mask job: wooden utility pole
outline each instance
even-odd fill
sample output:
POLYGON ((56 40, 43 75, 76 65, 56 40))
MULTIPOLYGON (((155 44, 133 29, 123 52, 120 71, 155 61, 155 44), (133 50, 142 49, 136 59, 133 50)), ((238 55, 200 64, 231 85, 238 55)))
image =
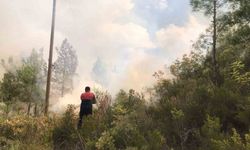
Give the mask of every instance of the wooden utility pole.
POLYGON ((53 4, 52 21, 51 28, 50 45, 49 55, 48 66, 47 81, 46 90, 46 94, 45 105, 45 109, 44 113, 47 117, 48 113, 49 104, 50 88, 51 75, 52 69, 52 64, 53 52, 54 36, 55 21, 56 5, 56 0, 53 0, 53 4))

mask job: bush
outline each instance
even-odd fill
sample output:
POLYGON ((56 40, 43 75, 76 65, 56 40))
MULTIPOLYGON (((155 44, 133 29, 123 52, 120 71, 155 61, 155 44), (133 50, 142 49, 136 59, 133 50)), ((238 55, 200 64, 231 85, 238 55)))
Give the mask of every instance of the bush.
POLYGON ((52 128, 50 119, 45 117, 40 117, 36 118, 25 116, 15 116, 11 118, 4 120, 0 122, 0 134, 1 132, 0 138, 0 142, 1 146, 6 148, 7 149, 12 149, 10 148, 17 149, 36 149, 30 147, 43 147, 43 149, 50 147, 50 129, 52 128))
POLYGON ((79 148, 78 143, 79 145, 79 136, 76 129, 76 117, 74 113, 75 108, 74 107, 73 105, 69 105, 68 108, 61 118, 58 121, 55 126, 55 127, 52 132, 52 137, 54 148, 56 150, 71 150, 79 148))

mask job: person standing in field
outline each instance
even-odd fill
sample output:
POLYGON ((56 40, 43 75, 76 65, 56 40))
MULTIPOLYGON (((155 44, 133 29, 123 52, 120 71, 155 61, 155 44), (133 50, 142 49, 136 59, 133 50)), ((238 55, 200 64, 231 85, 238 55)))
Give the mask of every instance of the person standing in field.
POLYGON ((91 91, 89 86, 86 86, 85 88, 85 92, 81 94, 80 98, 81 100, 80 111, 79 116, 78 129, 80 129, 82 125, 83 120, 83 116, 93 115, 92 114, 92 104, 95 103, 96 99, 95 100, 95 96, 91 91))

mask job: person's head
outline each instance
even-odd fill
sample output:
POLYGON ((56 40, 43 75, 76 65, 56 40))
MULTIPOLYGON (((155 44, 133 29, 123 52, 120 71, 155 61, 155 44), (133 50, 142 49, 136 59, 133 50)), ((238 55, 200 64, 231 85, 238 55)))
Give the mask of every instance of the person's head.
POLYGON ((85 92, 90 92, 90 87, 88 86, 85 87, 85 92))

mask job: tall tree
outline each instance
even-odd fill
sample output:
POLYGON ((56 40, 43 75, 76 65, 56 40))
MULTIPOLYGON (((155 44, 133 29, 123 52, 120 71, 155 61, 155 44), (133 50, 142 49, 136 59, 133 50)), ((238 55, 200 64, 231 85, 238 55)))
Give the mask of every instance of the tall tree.
POLYGON ((20 92, 18 96, 19 100, 27 103, 28 105, 27 113, 29 116, 30 112, 32 103, 37 99, 39 98, 34 94, 37 88, 36 85, 36 79, 37 81, 35 69, 33 66, 29 65, 24 65, 19 69, 17 71, 17 77, 19 82, 20 88, 20 92))
POLYGON ((43 53, 43 49, 41 49, 38 51, 37 51, 34 49, 33 49, 29 57, 23 59, 23 64, 32 66, 33 67, 34 67, 36 73, 37 79, 37 83, 41 85, 43 87, 45 87, 46 78, 47 70, 47 64, 43 57, 44 56, 43 53))
POLYGON ((46 63, 43 57, 43 49, 42 49, 38 52, 34 49, 33 49, 29 57, 23 59, 23 64, 21 68, 17 71, 19 79, 21 82, 25 91, 27 91, 23 97, 27 96, 28 94, 28 98, 23 99, 28 103, 28 114, 30 113, 31 103, 35 104, 35 110, 34 112, 36 116, 37 112, 37 108, 38 104, 42 104, 42 100, 44 99, 45 87, 46 80, 47 68, 46 63))
POLYGON ((216 57, 217 47, 217 16, 218 8, 221 7, 224 2, 224 0, 191 0, 191 4, 193 8, 194 11, 203 11, 205 15, 214 17, 213 18, 213 26, 212 24, 213 30, 213 37, 212 54, 213 72, 213 80, 216 85, 218 84, 219 77, 218 66, 216 57))
POLYGON ((78 65, 78 61, 77 57, 76 52, 72 46, 68 41, 66 38, 62 43, 60 47, 61 48, 56 48, 57 54, 58 55, 57 59, 54 64, 54 73, 53 78, 54 86, 57 88, 55 89, 59 89, 60 95, 62 97, 66 94, 64 93, 71 92, 73 89, 73 78, 76 73, 77 65, 78 65))

